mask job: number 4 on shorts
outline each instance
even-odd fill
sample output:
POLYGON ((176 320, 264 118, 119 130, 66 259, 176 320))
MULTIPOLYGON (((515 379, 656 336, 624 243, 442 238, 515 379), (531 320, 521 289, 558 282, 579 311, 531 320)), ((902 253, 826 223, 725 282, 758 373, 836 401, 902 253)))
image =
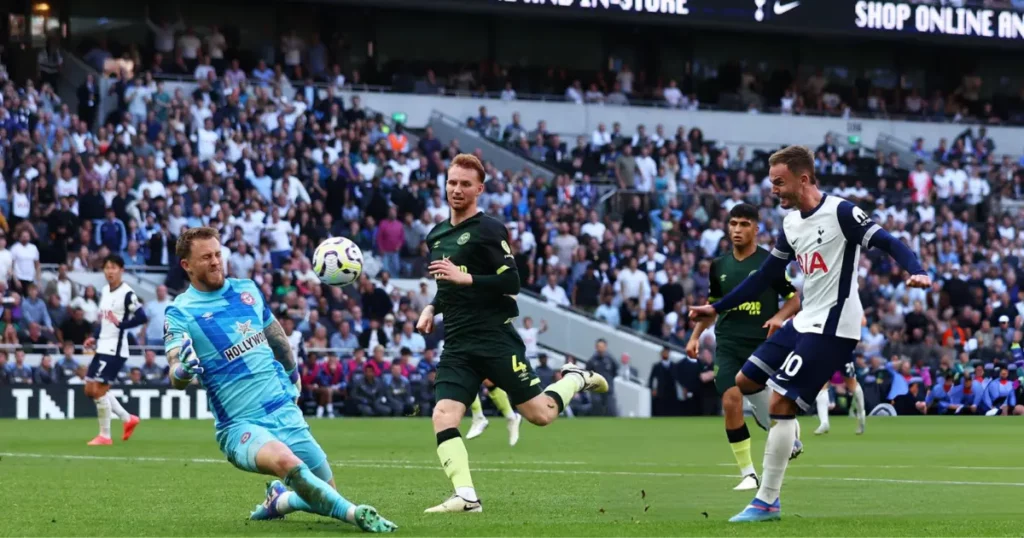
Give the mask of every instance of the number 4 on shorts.
POLYGON ((522 372, 527 370, 527 366, 526 363, 519 361, 517 355, 513 355, 512 357, 513 371, 517 373, 522 372))

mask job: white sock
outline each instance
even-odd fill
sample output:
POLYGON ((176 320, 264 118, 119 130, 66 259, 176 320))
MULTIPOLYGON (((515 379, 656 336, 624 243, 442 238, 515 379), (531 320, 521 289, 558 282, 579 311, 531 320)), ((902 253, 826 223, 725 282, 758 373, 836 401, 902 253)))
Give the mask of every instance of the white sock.
POLYGON ((817 412, 821 425, 828 427, 830 427, 828 409, 830 402, 829 394, 827 390, 821 390, 816 397, 816 402, 817 412))
POLYGON ((316 410, 316 417, 318 418, 322 418, 324 413, 324 407, 322 406, 318 406, 316 410))
POLYGON ((100 428, 99 435, 110 439, 111 436, 110 430, 111 418, 111 406, 109 401, 105 396, 95 399, 97 414, 100 428))
POLYGON ((784 476, 796 437, 796 421, 794 417, 778 419, 768 433, 762 469, 761 483, 756 498, 771 505, 779 498, 784 476))
POLYGON ((476 421, 480 420, 481 421, 486 420, 486 418, 482 410, 482 405, 480 410, 474 410, 472 413, 473 420, 476 421))
POLYGON ((801 439, 801 429, 800 424, 798 419, 794 419, 794 423, 796 424, 796 438, 797 440, 801 439))
POLYGON ((288 491, 278 496, 275 502, 275 509, 282 515, 286 515, 296 511, 290 503, 290 498, 297 494, 292 491, 288 491))
POLYGON ((866 412, 864 400, 864 393, 862 388, 859 382, 856 386, 854 393, 854 402, 856 411, 856 415, 858 419, 863 420, 866 412))
POLYGON ((116 415, 120 421, 127 421, 130 419, 130 415, 124 408, 118 399, 112 393, 108 392, 105 396, 110 403, 110 407, 114 415, 116 415))
POLYGON ((479 501, 474 487, 457 487, 456 490, 456 495, 467 501, 472 501, 474 502, 479 501))
POLYGON ((771 424, 769 405, 771 390, 764 389, 757 393, 745 396, 752 406, 752 411, 758 422, 770 428, 771 424))

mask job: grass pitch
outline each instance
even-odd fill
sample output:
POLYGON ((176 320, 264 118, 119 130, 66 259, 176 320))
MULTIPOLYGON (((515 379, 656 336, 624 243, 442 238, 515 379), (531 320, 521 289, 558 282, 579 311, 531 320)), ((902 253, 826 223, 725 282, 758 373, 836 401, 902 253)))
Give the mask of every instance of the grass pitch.
MULTIPOLYGON (((1015 418, 915 417, 871 419, 865 437, 854 436, 852 420, 834 418, 830 435, 814 437, 815 418, 802 417, 806 453, 790 466, 783 493, 783 522, 738 525, 725 522, 752 498, 752 493, 731 491, 739 481, 720 418, 629 420, 595 419, 561 420, 545 430, 524 424, 519 446, 509 448, 503 419, 494 419, 483 437, 467 442, 476 485, 486 511, 481 514, 427 515, 422 510, 446 499, 451 488, 436 459, 430 423, 423 419, 367 420, 310 420, 313 432, 331 459, 339 489, 350 501, 371 504, 401 526, 398 535, 425 536, 1020 536, 1024 467, 1020 457, 1024 439, 1024 421, 1015 418)), ((360 532, 353 527, 321 517, 297 513, 280 522, 248 522, 249 511, 262 500, 266 478, 233 469, 216 449, 211 421, 143 421, 130 442, 107 447, 86 447, 97 430, 94 418, 69 421, 0 421, 0 536, 321 536, 360 532)), ((753 426, 755 463, 760 470, 765 434, 753 426)), ((121 426, 115 419, 112 429, 118 438, 121 426)))

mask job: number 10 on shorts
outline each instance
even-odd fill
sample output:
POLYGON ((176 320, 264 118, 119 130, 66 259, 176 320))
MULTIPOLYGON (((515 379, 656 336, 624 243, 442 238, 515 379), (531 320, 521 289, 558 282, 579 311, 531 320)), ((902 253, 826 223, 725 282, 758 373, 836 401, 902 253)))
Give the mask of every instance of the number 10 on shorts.
POLYGON ((791 378, 797 374, 803 365, 803 358, 792 351, 787 357, 782 366, 781 371, 786 377, 791 378))

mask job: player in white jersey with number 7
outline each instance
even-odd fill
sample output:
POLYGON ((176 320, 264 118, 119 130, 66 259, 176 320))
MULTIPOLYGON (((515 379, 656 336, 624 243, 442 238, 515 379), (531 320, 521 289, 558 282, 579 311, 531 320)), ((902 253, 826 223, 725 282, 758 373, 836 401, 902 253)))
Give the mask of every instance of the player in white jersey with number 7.
POLYGON ((124 261, 120 256, 112 255, 104 259, 103 269, 107 284, 101 292, 98 320, 94 336, 86 340, 84 347, 95 348, 96 352, 87 371, 85 394, 96 402, 100 433, 87 445, 94 446, 112 445, 110 429, 111 413, 116 414, 123 424, 122 440, 127 441, 132 435, 140 420, 137 416, 128 414, 119 401, 109 391, 110 384, 114 382, 129 357, 128 329, 143 325, 147 320, 146 314, 133 290, 123 280, 124 261))
POLYGON ((796 435, 796 416, 799 409, 808 410, 811 402, 826 381, 847 362, 860 339, 863 309, 859 299, 856 270, 861 247, 877 247, 887 252, 911 275, 906 282, 907 287, 928 288, 932 282, 910 249, 871 220, 868 215, 848 201, 820 193, 814 173, 814 157, 807 148, 791 146, 773 154, 769 161, 773 195, 778 197, 783 208, 795 210, 787 214, 773 250, 760 269, 715 304, 691 308, 691 318, 702 319, 729 310, 758 296, 773 280, 782 276, 791 260, 796 260, 805 275, 801 311, 755 350, 749 362, 774 371, 767 384, 775 390, 769 405, 773 426, 769 432, 765 450, 762 481, 756 497, 742 512, 731 518, 731 522, 771 521, 781 518, 780 493, 784 475, 796 435))

